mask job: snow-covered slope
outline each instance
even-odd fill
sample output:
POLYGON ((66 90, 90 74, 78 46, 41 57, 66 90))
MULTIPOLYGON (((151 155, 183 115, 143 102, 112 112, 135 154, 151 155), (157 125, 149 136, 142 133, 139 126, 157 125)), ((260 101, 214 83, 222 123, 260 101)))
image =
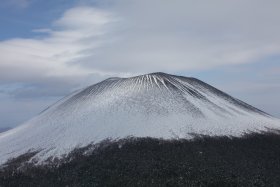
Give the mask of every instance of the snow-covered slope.
POLYGON ((141 137, 172 138, 192 138, 191 134, 222 135, 227 135, 240 136, 245 132, 265 130, 268 128, 280 128, 280 124, 278 120, 259 110, 218 90, 203 82, 194 78, 190 78, 160 73, 155 73, 129 78, 110 78, 81 90, 59 101, 52 106, 48 108, 37 116, 19 127, 0 134, 0 164, 4 163, 9 158, 18 156, 25 153, 30 150, 40 152, 35 156, 39 161, 43 161, 52 156, 60 156, 68 153, 75 148, 87 145, 91 143, 97 143, 108 138, 116 139, 131 136, 141 137))

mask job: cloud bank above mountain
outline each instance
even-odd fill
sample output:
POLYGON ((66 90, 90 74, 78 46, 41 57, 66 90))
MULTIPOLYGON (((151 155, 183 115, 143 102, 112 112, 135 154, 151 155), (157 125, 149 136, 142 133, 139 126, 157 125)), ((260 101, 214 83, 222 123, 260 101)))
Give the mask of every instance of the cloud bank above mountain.
POLYGON ((1 81, 19 81, 15 79, 30 81, 37 77, 69 77, 72 82, 71 77, 83 77, 91 74, 110 75, 125 73, 141 73, 157 71, 166 71, 170 72, 207 69, 223 65, 250 63, 264 57, 280 53, 280 38, 275 36, 280 32, 278 8, 280 4, 277 0, 267 3, 260 1, 241 1, 227 2, 216 0, 210 3, 203 3, 199 1, 188 1, 176 0, 171 2, 154 0, 150 1, 121 1, 102 3, 94 6, 89 3, 78 5, 68 10, 59 18, 53 22, 50 28, 39 28, 32 32, 45 32, 45 36, 38 38, 15 38, 0 42, 1 54, 1 81))

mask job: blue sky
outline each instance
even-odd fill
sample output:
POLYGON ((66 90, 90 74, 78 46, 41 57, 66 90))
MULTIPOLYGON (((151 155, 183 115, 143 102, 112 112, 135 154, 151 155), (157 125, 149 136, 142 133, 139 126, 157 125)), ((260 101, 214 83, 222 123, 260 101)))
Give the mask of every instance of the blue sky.
POLYGON ((75 4, 75 0, 52 0, 48 1, 40 0, 31 0, 33 1, 25 0, 4 0, 4 2, 1 2, 0 9, 0 17, 1 25, 0 36, 0 40, 3 40, 13 38, 28 38, 39 37, 40 33, 31 32, 35 29, 49 27, 53 20, 60 16, 63 12, 69 8, 73 7, 75 4))
POLYGON ((279 35, 280 31, 280 2, 276 0, 260 1, 262 0, 232 1, 214 0, 210 2, 189 0, 162 1, 158 0, 56 0, 3 0, 0 5, 0 127, 14 127, 29 119, 60 98, 75 90, 94 83, 111 76, 130 76, 158 71, 196 77, 230 94, 275 116, 280 117, 280 83, 280 39, 279 35))

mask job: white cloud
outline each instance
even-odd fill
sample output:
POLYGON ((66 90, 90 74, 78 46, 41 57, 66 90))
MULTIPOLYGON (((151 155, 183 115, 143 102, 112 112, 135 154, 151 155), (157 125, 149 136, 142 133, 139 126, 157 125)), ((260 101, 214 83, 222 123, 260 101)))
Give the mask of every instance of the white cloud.
POLYGON ((101 6, 102 8, 94 8, 90 6, 75 7, 65 12, 61 18, 55 20, 51 28, 40 28, 34 31, 48 34, 46 38, 32 39, 16 39, 0 42, 0 65, 1 71, 0 80, 29 81, 35 78, 62 77, 72 77, 70 81, 80 81, 86 77, 96 74, 103 76, 115 75, 127 73, 143 73, 155 71, 164 71, 174 73, 178 71, 207 69, 219 66, 254 62, 261 58, 280 53, 280 38, 276 36, 280 31, 279 21, 280 13, 277 9, 280 5, 279 1, 269 0, 270 3, 258 0, 243 1, 239 0, 227 2, 220 0, 214 0, 210 2, 187 0, 162 1, 156 0, 144 0, 138 1, 120 0, 118 1, 105 1, 111 6, 101 6))
POLYGON ((199 69, 207 69, 223 65, 230 65, 247 63, 251 63, 268 56, 280 53, 280 38, 277 36, 280 31, 279 21, 280 15, 278 9, 280 2, 272 0, 268 1, 253 0, 243 1, 239 0, 235 1, 227 1, 217 0, 209 1, 177 0, 172 1, 148 0, 135 1, 123 0, 118 0, 111 9, 123 19, 115 29, 115 34, 108 37, 118 38, 118 40, 103 47, 99 50, 93 50, 93 55, 81 62, 85 64, 89 67, 96 68, 103 70, 117 71, 140 72, 163 71, 172 72, 199 69))
POLYGON ((89 69, 82 67, 77 63, 71 65, 71 62, 80 60, 79 59, 88 55, 86 51, 90 48, 93 49, 100 45, 101 41, 98 41, 98 37, 102 37, 106 31, 104 28, 109 23, 113 21, 110 14, 109 14, 104 11, 88 7, 78 7, 69 10, 59 19, 55 21, 54 26, 55 29, 45 29, 37 30, 37 32, 47 32, 48 36, 42 38, 32 39, 24 39, 18 38, 0 42, 0 82, 4 83, 8 82, 13 83, 21 82, 22 83, 30 83, 38 81, 44 81, 55 78, 60 79, 65 79, 66 76, 72 84, 76 84, 82 79, 93 74, 102 74, 104 73, 93 69, 89 69), (94 39, 90 42, 84 42, 88 38, 94 39))

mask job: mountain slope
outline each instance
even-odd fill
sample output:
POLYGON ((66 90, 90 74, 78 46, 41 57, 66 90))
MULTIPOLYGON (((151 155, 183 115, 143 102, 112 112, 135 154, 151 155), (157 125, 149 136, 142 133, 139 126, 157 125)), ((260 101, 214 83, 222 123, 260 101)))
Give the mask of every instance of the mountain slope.
POLYGON ((0 135, 0 164, 5 162, 9 158, 18 156, 29 151, 36 151, 40 152, 34 158, 41 162, 46 160, 52 156, 58 157, 68 153, 75 148, 85 146, 91 143, 97 143, 107 138, 116 139, 124 138, 128 136, 163 138, 167 139, 176 138, 191 138, 193 134, 237 136, 241 136, 244 132, 259 131, 265 130, 268 128, 274 129, 280 127, 278 120, 259 110, 243 102, 232 97, 197 79, 171 75, 162 73, 154 73, 150 74, 128 78, 110 78, 81 90, 74 93, 59 101, 34 118, 19 127, 4 133, 0 135))
POLYGON ((16 187, 21 186, 47 187, 76 186, 137 186, 141 187, 146 186, 174 186, 178 187, 195 186, 240 186, 253 187, 280 186, 280 135, 278 130, 272 133, 255 133, 241 137, 200 137, 190 140, 166 140, 151 138, 130 138, 112 142, 108 141, 100 146, 96 147, 91 153, 83 154, 84 151, 75 150, 74 154, 70 154, 71 161, 62 163, 57 167, 49 167, 49 165, 34 167, 32 164, 20 170, 16 169, 23 163, 16 161, 21 159, 17 158, 14 162, 10 162, 9 166, 0 171, 0 186, 16 187))

